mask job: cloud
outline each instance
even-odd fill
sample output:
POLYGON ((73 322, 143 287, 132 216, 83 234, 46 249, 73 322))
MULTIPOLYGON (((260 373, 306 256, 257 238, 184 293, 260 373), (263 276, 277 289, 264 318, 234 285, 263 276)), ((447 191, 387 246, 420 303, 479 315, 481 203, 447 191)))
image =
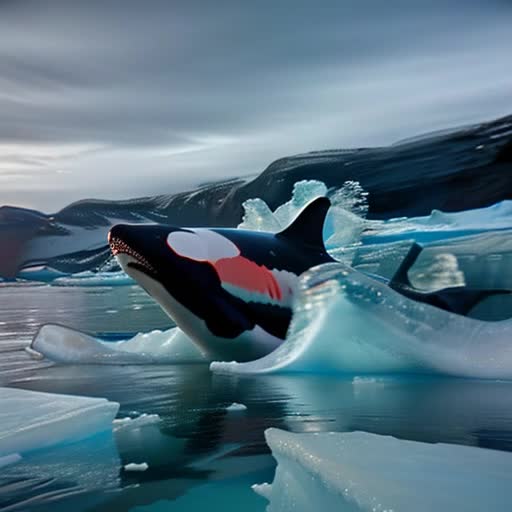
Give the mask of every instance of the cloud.
POLYGON ((13 202, 52 209, 84 196, 125 197, 181 189, 201 181, 261 171, 271 160, 288 154, 325 148, 386 143, 424 131, 506 114, 512 98, 512 72, 510 68, 512 7, 507 2, 467 0, 463 8, 454 0, 437 0, 420 2, 364 0, 307 2, 298 0, 252 2, 183 0, 165 1, 21 1, 0 2, 0 172, 3 176, 0 202, 13 202))

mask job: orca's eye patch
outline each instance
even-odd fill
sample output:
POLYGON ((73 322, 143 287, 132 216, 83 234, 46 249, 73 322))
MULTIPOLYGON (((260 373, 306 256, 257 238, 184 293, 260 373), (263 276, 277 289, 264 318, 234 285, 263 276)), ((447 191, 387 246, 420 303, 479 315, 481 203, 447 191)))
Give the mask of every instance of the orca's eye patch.
POLYGON ((177 255, 197 261, 204 261, 213 262, 225 258, 232 258, 238 256, 240 252, 237 246, 232 242, 220 234, 206 229, 198 229, 191 231, 173 231, 167 237, 167 244, 177 255))

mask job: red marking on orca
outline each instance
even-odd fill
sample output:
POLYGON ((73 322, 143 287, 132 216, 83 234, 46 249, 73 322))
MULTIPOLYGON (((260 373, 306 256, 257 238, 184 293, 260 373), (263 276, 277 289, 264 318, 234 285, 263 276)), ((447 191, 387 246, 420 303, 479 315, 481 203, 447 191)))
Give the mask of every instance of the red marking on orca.
POLYGON ((221 280, 236 286, 249 290, 269 295, 274 300, 282 300, 282 292, 278 283, 271 271, 264 266, 260 266, 248 259, 242 256, 238 256, 231 258, 223 258, 213 263, 214 266, 221 280))

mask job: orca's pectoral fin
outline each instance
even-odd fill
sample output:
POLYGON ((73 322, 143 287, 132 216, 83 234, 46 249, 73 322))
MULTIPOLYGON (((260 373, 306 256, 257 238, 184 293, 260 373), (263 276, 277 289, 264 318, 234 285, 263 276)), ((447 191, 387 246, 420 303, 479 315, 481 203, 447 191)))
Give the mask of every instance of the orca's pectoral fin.
POLYGON ((288 239, 297 243, 304 244, 325 251, 323 236, 323 228, 326 216, 331 204, 330 200, 326 197, 319 197, 306 204, 293 222, 275 236, 288 239))

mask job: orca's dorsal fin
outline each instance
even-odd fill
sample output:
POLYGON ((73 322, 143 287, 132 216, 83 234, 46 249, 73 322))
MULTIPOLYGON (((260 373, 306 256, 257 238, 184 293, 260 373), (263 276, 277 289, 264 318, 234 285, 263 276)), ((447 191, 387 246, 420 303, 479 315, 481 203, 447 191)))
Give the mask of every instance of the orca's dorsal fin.
POLYGON ((325 251, 323 236, 323 229, 326 216, 331 204, 330 200, 326 197, 319 197, 312 200, 306 205, 303 208, 291 224, 275 235, 278 237, 287 239, 297 243, 301 243, 325 251))
POLYGON ((394 289, 399 288, 404 286, 408 287, 412 287, 408 274, 408 272, 417 260, 423 248, 422 246, 415 242, 414 242, 410 248, 407 254, 401 263, 393 276, 388 283, 390 287, 394 289))

